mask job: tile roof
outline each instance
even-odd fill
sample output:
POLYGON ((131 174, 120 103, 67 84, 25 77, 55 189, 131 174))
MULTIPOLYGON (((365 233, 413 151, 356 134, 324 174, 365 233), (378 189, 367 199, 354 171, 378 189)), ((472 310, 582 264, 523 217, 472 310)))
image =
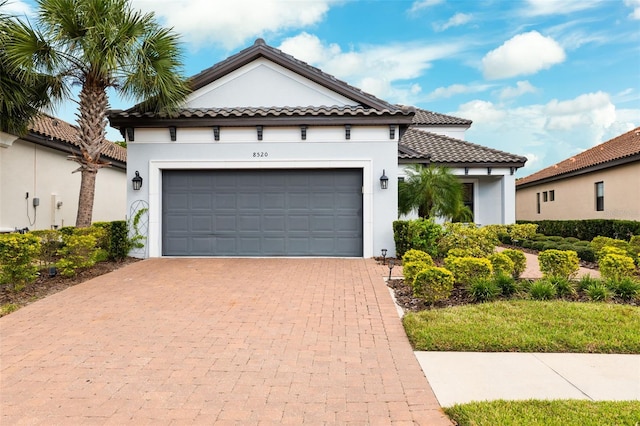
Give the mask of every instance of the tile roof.
POLYGON ((451 116, 430 111, 418 108, 416 108, 416 112, 413 121, 413 125, 440 126, 438 125, 470 126, 473 122, 470 120, 451 116))
MULTIPOLYGON (((74 146, 76 148, 80 146, 77 140, 77 127, 57 118, 44 114, 40 114, 35 117, 29 127, 30 133, 54 139, 62 143, 74 146)), ((102 155, 110 159, 126 163, 127 157, 127 153, 126 149, 105 139, 105 143, 103 147, 102 155)))
MULTIPOLYGON (((219 108, 193 108, 181 109, 172 118, 215 118, 282 117, 325 116, 375 116, 388 115, 409 116, 414 113, 414 109, 410 107, 387 109, 383 109, 367 108, 359 105, 357 106, 318 106, 296 107, 239 107, 229 108, 225 107, 219 108)), ((110 118, 119 118, 168 117, 167 115, 157 114, 153 112, 140 112, 132 110, 120 111, 122 110, 113 110, 110 115, 110 118)))
POLYGON ((398 159, 417 160, 423 159, 437 164, 481 164, 512 165, 520 167, 527 161, 526 157, 519 156, 502 151, 486 147, 461 140, 413 128, 409 128, 401 138, 398 151, 398 159))
POLYGON ((640 161, 640 126, 630 131, 551 166, 516 181, 516 186, 524 185, 548 179, 556 180, 567 174, 575 172, 587 172, 591 168, 599 166, 608 167, 607 163, 617 162, 618 160, 630 159, 635 156, 640 161))

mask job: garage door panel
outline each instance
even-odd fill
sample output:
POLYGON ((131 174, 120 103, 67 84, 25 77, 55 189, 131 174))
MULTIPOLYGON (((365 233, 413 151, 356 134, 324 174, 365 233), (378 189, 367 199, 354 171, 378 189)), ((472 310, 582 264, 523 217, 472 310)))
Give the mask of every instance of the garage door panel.
POLYGON ((314 170, 296 170, 168 170, 163 172, 163 255, 283 256, 362 256, 362 169, 314 170))

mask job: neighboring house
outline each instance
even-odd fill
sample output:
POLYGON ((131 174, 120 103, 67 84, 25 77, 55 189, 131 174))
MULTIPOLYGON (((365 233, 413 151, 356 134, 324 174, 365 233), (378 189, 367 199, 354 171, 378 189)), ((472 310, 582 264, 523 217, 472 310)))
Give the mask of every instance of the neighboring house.
POLYGON ((397 219, 397 189, 402 164, 413 162, 453 165, 464 180, 477 184, 473 191, 474 210, 484 223, 501 223, 514 221, 514 172, 527 159, 466 143, 453 137, 462 137, 471 122, 412 108, 390 104, 269 46, 259 39, 250 47, 191 78, 193 93, 175 116, 139 112, 135 109, 110 111, 110 125, 119 129, 128 141, 128 177, 131 181, 137 172, 143 180, 140 191, 128 186, 129 210, 141 212, 148 223, 147 250, 142 256, 328 256, 369 257, 379 255, 383 248, 394 254, 392 222, 397 219))
POLYGON ((640 126, 628 132, 556 164, 516 181, 516 190, 517 220, 615 219, 640 221, 640 126))
MULTIPOLYGON (((75 226, 81 177, 79 173, 71 173, 79 167, 77 163, 67 158, 72 155, 80 155, 77 140, 77 128, 57 118, 42 114, 34 119, 25 137, 19 137, 5 133, 0 133, 0 232, 6 232, 27 227, 32 230, 41 229, 50 229, 65 226, 75 226)), ((94 221, 123 220, 126 216, 126 149, 105 140, 103 159, 111 163, 111 167, 102 168, 97 174, 93 217, 94 221)))

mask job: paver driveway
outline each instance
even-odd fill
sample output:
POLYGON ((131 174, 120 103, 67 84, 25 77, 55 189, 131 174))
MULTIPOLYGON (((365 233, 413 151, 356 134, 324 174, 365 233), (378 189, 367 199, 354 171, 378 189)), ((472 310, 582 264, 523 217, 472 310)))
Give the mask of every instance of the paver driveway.
POLYGON ((0 319, 2 341, 0 355, 2 424, 259 424, 448 424, 410 347, 382 276, 389 270, 368 259, 156 259, 139 262, 47 298, 0 319))

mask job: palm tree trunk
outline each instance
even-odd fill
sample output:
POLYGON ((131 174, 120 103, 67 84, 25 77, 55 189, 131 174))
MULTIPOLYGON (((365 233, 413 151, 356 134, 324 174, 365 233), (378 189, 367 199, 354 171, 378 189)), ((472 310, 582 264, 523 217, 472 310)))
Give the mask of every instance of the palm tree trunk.
POLYGON ((95 191, 95 184, 98 169, 88 168, 83 168, 81 171, 81 183, 79 197, 77 216, 76 223, 76 227, 81 228, 91 226, 95 191))

